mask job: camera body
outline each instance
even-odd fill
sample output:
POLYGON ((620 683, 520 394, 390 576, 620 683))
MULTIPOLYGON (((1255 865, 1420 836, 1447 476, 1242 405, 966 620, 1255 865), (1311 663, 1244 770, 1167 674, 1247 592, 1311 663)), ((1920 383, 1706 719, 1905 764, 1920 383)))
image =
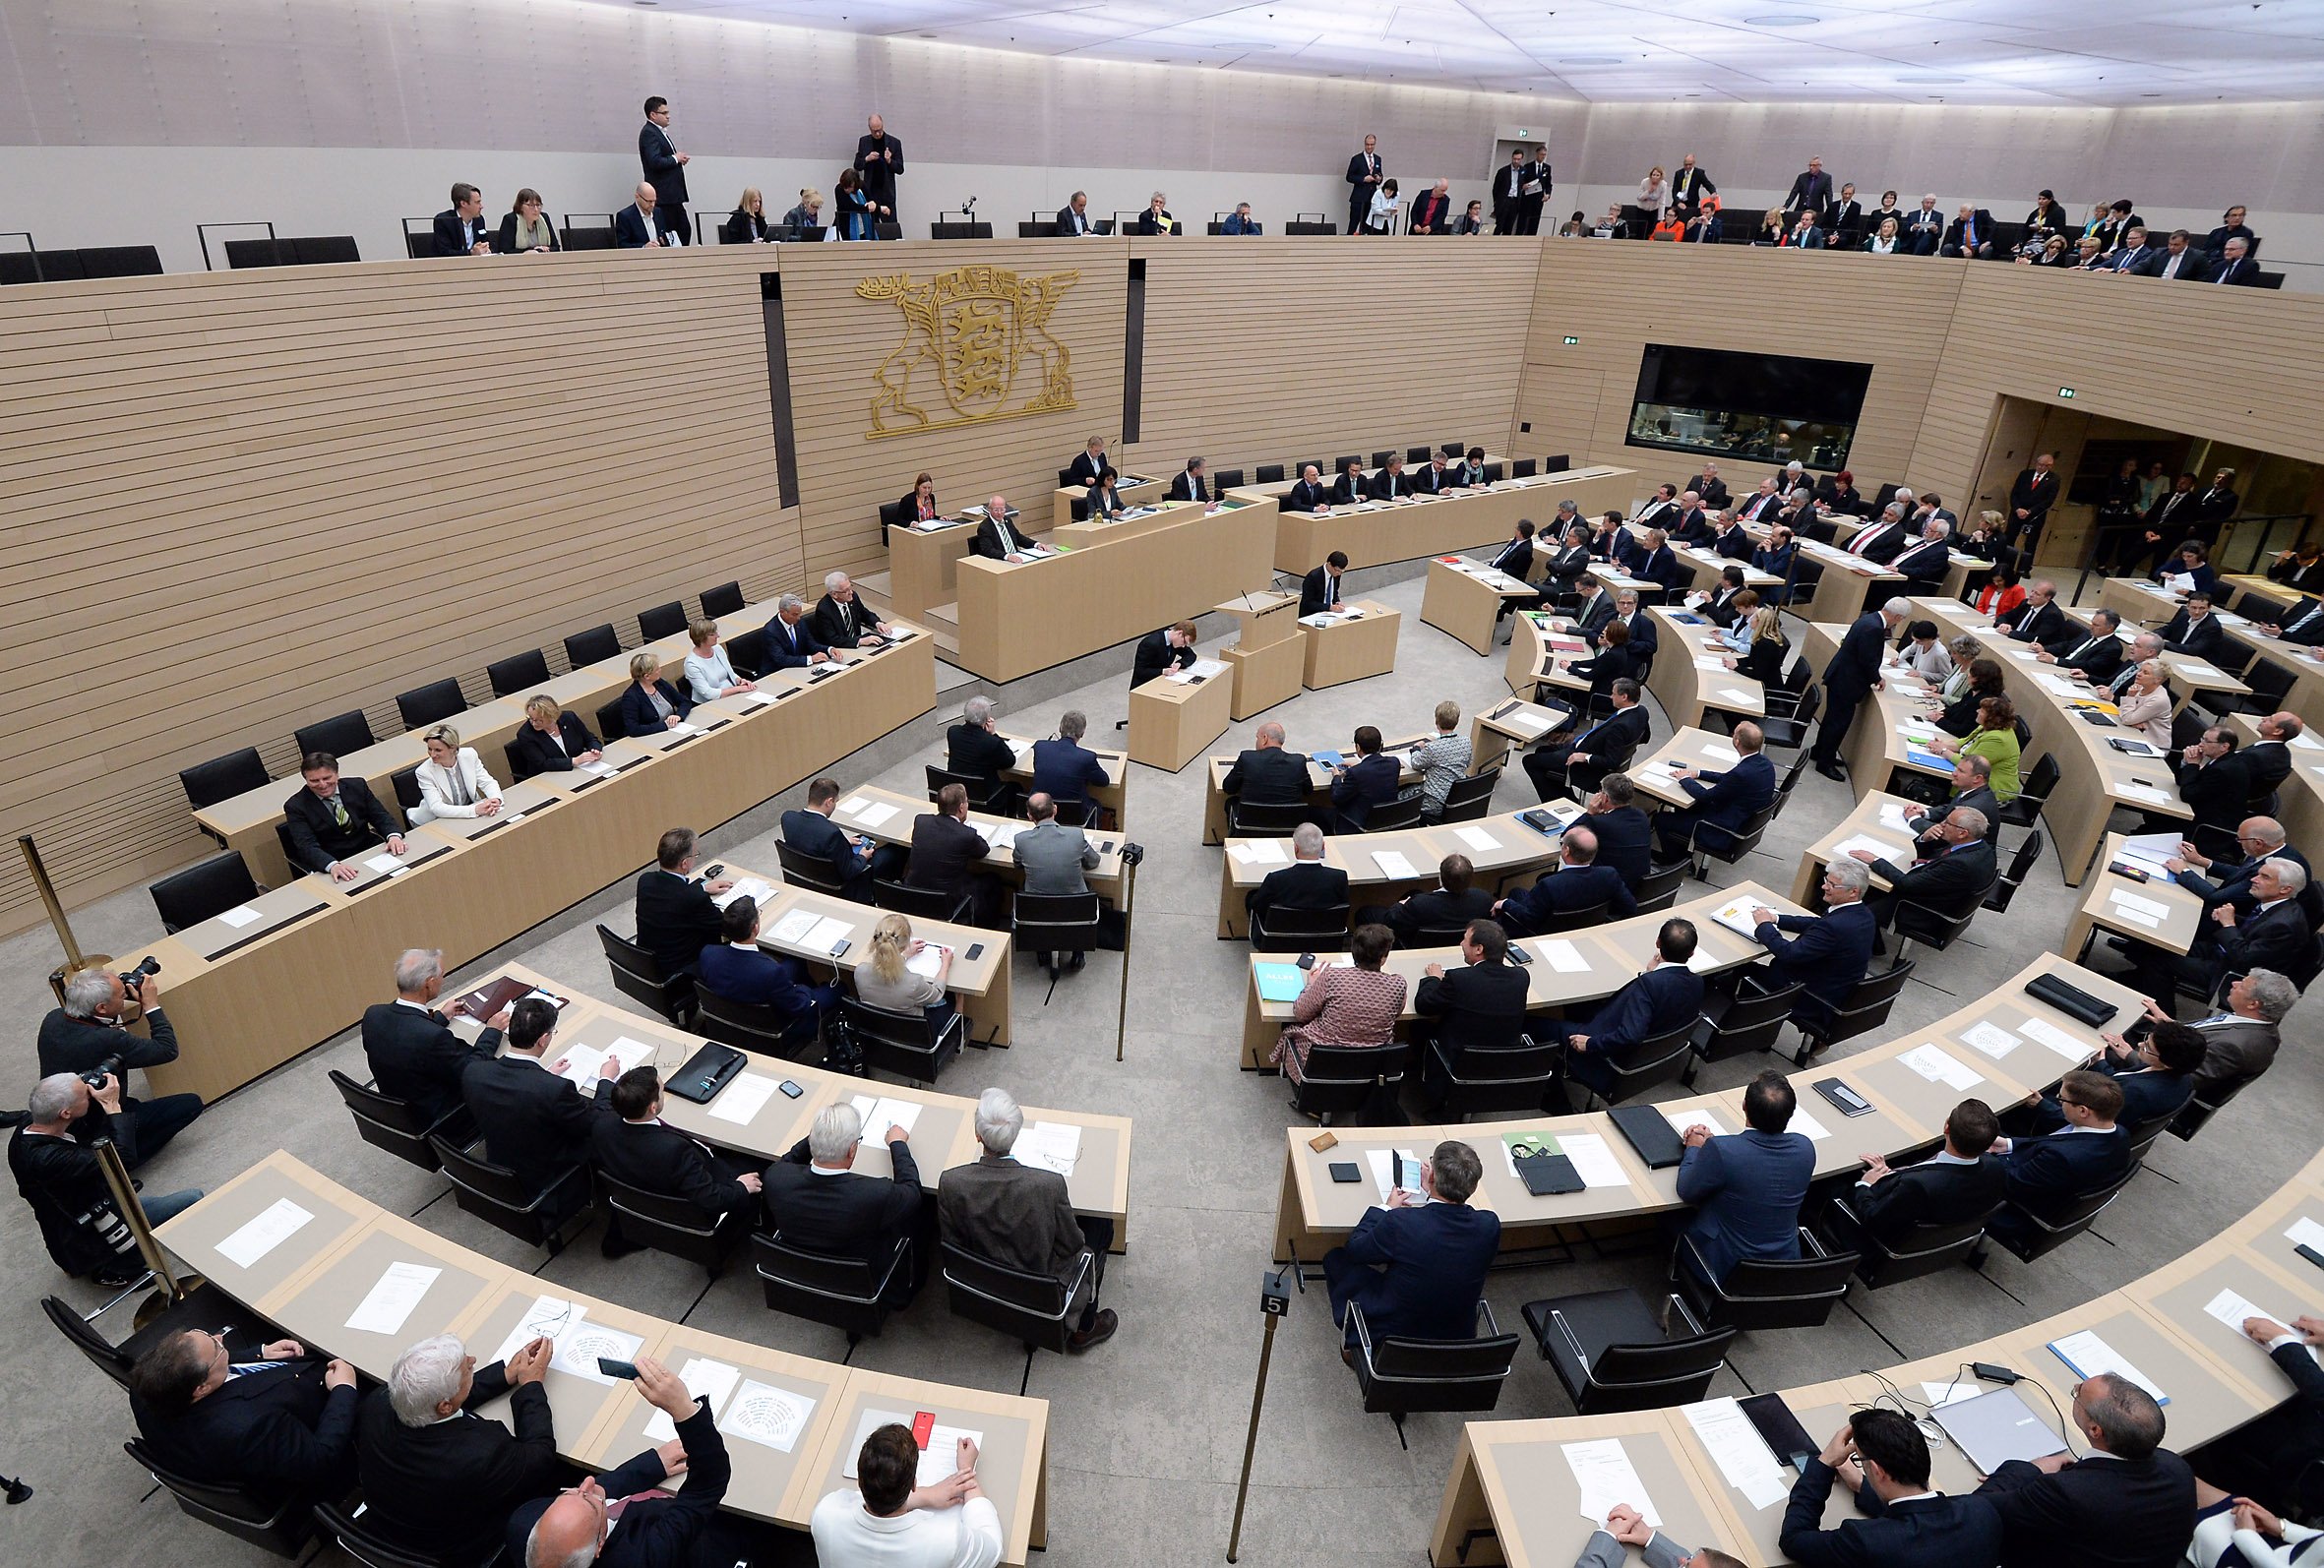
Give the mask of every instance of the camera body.
POLYGON ((133 970, 119 973, 118 977, 126 991, 134 995, 145 977, 160 973, 161 967, 158 958, 149 955, 133 970))
POLYGON ((122 1081, 125 1068, 124 1057, 119 1054, 113 1054, 102 1059, 95 1068, 80 1075, 83 1081, 93 1089, 101 1086, 109 1077, 116 1082, 122 1081))

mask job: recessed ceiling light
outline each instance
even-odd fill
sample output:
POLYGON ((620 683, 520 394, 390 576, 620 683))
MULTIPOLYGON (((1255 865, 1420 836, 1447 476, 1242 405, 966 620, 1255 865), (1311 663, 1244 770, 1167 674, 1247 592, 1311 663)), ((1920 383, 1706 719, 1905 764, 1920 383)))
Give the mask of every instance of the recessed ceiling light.
POLYGON ((1743 19, 1748 26, 1772 28, 1788 28, 1809 26, 1821 21, 1818 17, 1803 14, 1774 14, 1743 19))

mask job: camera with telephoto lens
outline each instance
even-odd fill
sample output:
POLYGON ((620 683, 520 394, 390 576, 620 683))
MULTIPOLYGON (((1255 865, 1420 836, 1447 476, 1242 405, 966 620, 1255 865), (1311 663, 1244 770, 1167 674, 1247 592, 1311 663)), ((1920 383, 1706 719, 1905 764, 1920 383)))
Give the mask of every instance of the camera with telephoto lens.
POLYGON ((114 1054, 105 1057, 92 1069, 80 1075, 82 1080, 93 1089, 101 1087, 109 1077, 119 1083, 126 1067, 122 1055, 114 1054))
POLYGON ((161 967, 158 958, 149 955, 133 970, 119 973, 118 978, 126 991, 134 996, 145 977, 160 973, 161 967))

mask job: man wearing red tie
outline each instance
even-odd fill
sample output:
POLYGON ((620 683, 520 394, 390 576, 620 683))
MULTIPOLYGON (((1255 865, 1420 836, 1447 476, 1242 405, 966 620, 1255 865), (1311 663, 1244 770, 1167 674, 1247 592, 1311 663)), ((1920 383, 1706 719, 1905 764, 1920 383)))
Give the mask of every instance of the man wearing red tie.
POLYGON ((1739 511, 1739 515, 1743 521, 1757 523, 1772 523, 1781 504, 1774 478, 1761 480, 1756 493, 1746 501, 1739 511))
POLYGON ((1893 502, 1884 511, 1880 518, 1863 529, 1853 538, 1847 548, 1850 553, 1884 566, 1893 561, 1909 542, 1901 507, 1893 502))
POLYGON ((2038 455, 2031 466, 2021 471, 2012 487, 2010 498, 2011 512, 2006 541, 2013 547, 2033 548, 2048 512, 2058 496, 2058 484, 2053 473, 2054 454, 2046 452, 2038 455))
POLYGON ((1364 140, 1364 151, 1351 157, 1346 176, 1351 189, 1348 233, 1352 235, 1361 233, 1370 212, 1374 195, 1383 180, 1383 166, 1376 152, 1376 136, 1367 135, 1364 140))

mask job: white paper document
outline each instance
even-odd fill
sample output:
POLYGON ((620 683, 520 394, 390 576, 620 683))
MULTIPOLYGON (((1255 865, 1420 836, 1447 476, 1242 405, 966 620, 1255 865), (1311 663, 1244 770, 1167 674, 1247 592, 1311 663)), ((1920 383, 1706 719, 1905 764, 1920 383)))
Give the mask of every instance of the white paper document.
MULTIPOLYGON (((754 1380, 744 1380, 717 1422, 719 1430, 729 1436, 790 1453, 819 1403, 811 1396, 754 1380)), ((949 1471, 938 1480, 948 1478, 949 1471)))
MULTIPOLYGON (((679 1375, 690 1393, 698 1398, 706 1397, 714 1417, 740 1379, 740 1368, 703 1357, 688 1358, 679 1369, 679 1375)), ((677 1435, 675 1423, 667 1413, 656 1410, 644 1425, 643 1433, 651 1441, 658 1443, 675 1440, 677 1435)))
POLYGON ((919 1103, 891 1098, 854 1095, 849 1102, 861 1117, 863 1140, 873 1143, 885 1142, 889 1127, 900 1127, 908 1134, 914 1129, 923 1106, 919 1103))
POLYGON ((1784 1478, 1782 1466, 1734 1398, 1724 1398, 1682 1407, 1682 1414, 1730 1486, 1743 1493, 1754 1510, 1770 1507, 1787 1496, 1790 1488, 1784 1478))
POLYGON ((1280 840, 1271 838, 1238 841, 1229 845, 1229 853, 1244 865, 1279 865, 1288 863, 1280 840))
POLYGON ((2159 930, 2163 923, 2160 917, 2128 907, 2115 907, 2112 912, 2114 918, 2145 929, 2159 930))
POLYGON ((1587 973, 1591 966, 1571 940, 1563 938, 1537 939, 1537 949, 1556 973, 1587 973))
POLYGON ((1716 671, 1724 671, 1725 667, 1724 660, 1720 658, 1697 656, 1692 661, 1695 668, 1716 671))
POLYGON ((576 1044, 559 1048, 559 1055, 550 1062, 554 1069, 560 1060, 564 1065, 556 1070, 556 1075, 584 1088, 592 1086, 607 1053, 585 1045, 576 1044))
POLYGON ((1496 721, 1525 736, 1534 736, 1546 732, 1552 721, 1549 715, 1521 709, 1513 712, 1496 721))
POLYGON ((804 937, 804 945, 828 953, 838 942, 851 936, 854 927, 851 922, 827 916, 819 920, 804 937))
POLYGON ((1560 1134, 1558 1141, 1560 1150, 1572 1164, 1576 1174, 1589 1188, 1627 1187, 1630 1183, 1603 1135, 1586 1133, 1560 1134))
POLYGON ((2015 1034, 1988 1021, 1981 1021, 1963 1032, 1961 1040, 1991 1059, 2001 1060, 2023 1043, 2015 1034))
POLYGON ((367 858, 363 863, 366 869, 383 875, 392 874, 402 868, 402 860, 391 853, 382 853, 367 858))
POLYGON ((892 803, 882 802, 868 805, 857 814, 856 819, 863 827, 876 829, 897 814, 900 809, 892 803))
POLYGON ((800 944, 822 917, 816 911, 809 909, 798 909, 785 914, 766 935, 777 943, 800 944))
MULTIPOLYGON (((916 1486, 933 1486, 949 1478, 958 1469, 958 1441, 965 1437, 982 1449, 985 1434, 981 1430, 957 1428, 939 1423, 933 1424, 927 1445, 919 1454, 916 1486)), ((864 1440, 874 1430, 888 1424, 913 1425, 913 1414, 907 1411, 865 1410, 846 1451, 849 1456, 842 1470, 847 1479, 856 1479, 856 1456, 860 1454, 864 1440)))
POLYGON ((1708 1127, 1714 1135, 1727 1135, 1729 1131, 1720 1120, 1716 1113, 1706 1105, 1699 1105, 1659 1107, 1672 1127, 1682 1136, 1688 1127, 1699 1124, 1708 1127))
POLYGON ((2245 1321, 2252 1317, 2266 1317, 2281 1324, 2286 1322, 2274 1312, 2260 1307, 2231 1289, 2223 1289, 2205 1304, 2205 1313, 2240 1334, 2245 1321))
POLYGON ((2018 1032, 2077 1064, 2089 1057, 2094 1047, 2045 1020, 2029 1017, 2017 1026, 2018 1032))
POLYGON ((240 930, 264 918, 260 912, 245 905, 221 912, 216 918, 232 929, 240 930))
POLYGON ((852 816, 858 815, 868 811, 871 803, 867 797, 850 797, 839 806, 838 810, 840 814, 852 816))
POLYGON ((777 1079, 742 1071, 736 1074, 715 1097, 707 1110, 710 1117, 739 1125, 749 1124, 766 1104, 777 1088, 777 1079))
POLYGON ((1481 852, 1493 852, 1501 849, 1501 843, 1491 833, 1483 828, 1472 826, 1464 826, 1456 830, 1456 835, 1468 848, 1481 852))
POLYGON ((1415 879, 1420 875, 1403 854, 1392 850, 1374 851, 1372 857, 1382 874, 1391 880, 1402 880, 1415 879))
POLYGON ((1878 810, 1878 819, 1882 825, 1896 831, 1910 832, 1910 816, 1907 808, 1892 801, 1883 801, 1878 810))
POLYGON ((216 1253, 245 1270, 253 1267, 282 1241, 313 1220, 311 1212, 287 1198, 281 1198, 215 1244, 216 1253))
POLYGON ((1755 940, 1756 928, 1752 917, 1757 901, 1749 896, 1729 901, 1713 914, 1712 919, 1720 925, 1755 940))
POLYGON ((930 942, 926 944, 919 953, 906 960, 905 966, 908 972, 932 979, 938 976, 945 955, 952 950, 948 944, 930 942))
POLYGON ((2110 888, 2110 895, 2111 902, 2124 909, 2160 919, 2169 913, 2168 905, 2118 888, 2110 888))
POLYGON ((1966 1383, 1957 1380, 1946 1382, 1925 1381, 1921 1384, 1925 1400, 1932 1410, 1950 1404, 1977 1397, 1981 1390, 1973 1381, 1966 1383))
POLYGON ((1560 1445, 1579 1489, 1578 1509, 1594 1528, 1602 1525, 1614 1506, 1627 1505, 1637 1510, 1648 1525, 1659 1528, 1662 1522, 1619 1437, 1560 1445))
POLYGON ((642 1337, 604 1324, 587 1321, 583 1315, 555 1339, 556 1349, 550 1363, 552 1369, 563 1371, 600 1385, 611 1386, 617 1380, 598 1369, 599 1357, 633 1362, 644 1343, 642 1337))
POLYGON ((343 1325, 354 1331, 390 1336, 399 1333, 409 1315, 443 1270, 437 1267, 407 1262, 398 1262, 390 1265, 343 1325))
POLYGON ((1821 1140, 1830 1137, 1830 1131, 1804 1106, 1796 1106, 1786 1130, 1799 1132, 1812 1140, 1821 1140))
POLYGON ((1926 1043, 1901 1055, 1898 1059, 1909 1068, 1930 1082, 1941 1083, 1956 1090, 1965 1091, 1984 1081, 1981 1075, 1932 1043, 1926 1043))
POLYGON ((585 1316, 585 1307, 565 1298, 540 1295, 529 1304, 507 1335, 491 1359, 502 1361, 536 1338, 546 1338, 553 1342, 580 1325, 585 1316))
POLYGON ((1407 1191, 1419 1191, 1421 1187, 1420 1159, 1408 1150, 1370 1149, 1365 1152, 1380 1204, 1385 1205, 1392 1190, 1400 1185, 1407 1191), (1401 1165, 1401 1181, 1397 1176, 1401 1165))
POLYGON ((1069 1179, 1078 1160, 1082 1130, 1077 1124, 1035 1121, 1022 1128, 1012 1149, 1012 1155, 1020 1164, 1051 1171, 1069 1179))
POLYGON ((2296 1245, 2305 1245, 2324 1254, 2324 1224, 2302 1215, 2283 1234, 2296 1245))
POLYGON ((1733 763, 1740 761, 1740 754, 1733 748, 1722 744, 1706 743, 1699 749, 1705 757, 1719 761, 1733 763))
POLYGON ((736 879, 732 887, 724 894, 713 895, 713 904, 722 910, 743 897, 750 897, 762 908, 772 895, 773 889, 764 878, 745 876, 736 879))
POLYGON ((1726 688, 1718 691, 1715 694, 1722 702, 1744 706, 1762 700, 1761 696, 1740 689, 1726 688))
POLYGON ((1893 863, 1906 852, 1901 847, 1868 835, 1859 834, 1836 846, 1830 858, 1834 860, 1848 858, 1853 850, 1864 849, 1873 854, 1879 859, 1893 863))
POLYGON ((2142 1388, 2160 1404, 2167 1404, 2170 1398, 2159 1386, 2116 1353, 2106 1341, 2093 1331, 2082 1331, 2051 1342, 2050 1349, 2068 1367, 2084 1378, 2102 1374, 2122 1377, 2142 1388))

